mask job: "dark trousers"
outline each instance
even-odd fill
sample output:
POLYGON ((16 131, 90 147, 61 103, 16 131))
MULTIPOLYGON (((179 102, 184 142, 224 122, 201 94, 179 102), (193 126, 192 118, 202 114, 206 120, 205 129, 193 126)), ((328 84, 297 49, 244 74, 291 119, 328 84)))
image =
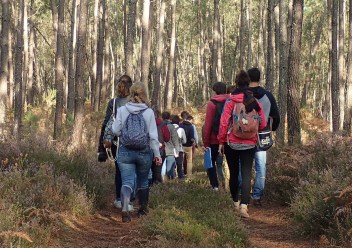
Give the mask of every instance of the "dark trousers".
POLYGON ((219 185, 217 177, 217 170, 216 163, 217 157, 219 153, 218 151, 219 149, 219 144, 212 144, 210 145, 212 162, 213 167, 207 170, 208 178, 209 176, 210 183, 213 188, 215 187, 219 187, 219 185))
MULTIPOLYGON (((157 166, 154 160, 153 160, 151 168, 152 172, 152 183, 157 183, 162 182, 161 171, 162 165, 161 165, 157 166)), ((165 153, 163 150, 161 153, 162 163, 163 165, 163 163, 165 159, 165 153)))
POLYGON ((176 165, 178 177, 179 179, 183 178, 183 167, 182 169, 184 158, 183 159, 184 155, 184 153, 183 152, 179 152, 179 156, 176 159, 176 165))
POLYGON ((233 201, 236 202, 239 200, 239 184, 238 180, 239 170, 239 161, 241 161, 242 186, 241 192, 241 204, 248 204, 249 202, 251 186, 251 176, 252 166, 256 148, 245 150, 235 150, 231 149, 228 145, 225 145, 225 154, 229 168, 230 174, 230 180, 229 182, 230 186, 230 190, 233 201))
MULTIPOLYGON (((120 200, 121 196, 120 195, 122 184, 121 174, 116 159, 115 164, 116 171, 115 176, 115 181, 116 195, 116 199, 120 200)), ((117 147, 114 145, 112 145, 111 149, 113 157, 116 158, 116 153, 117 147)))

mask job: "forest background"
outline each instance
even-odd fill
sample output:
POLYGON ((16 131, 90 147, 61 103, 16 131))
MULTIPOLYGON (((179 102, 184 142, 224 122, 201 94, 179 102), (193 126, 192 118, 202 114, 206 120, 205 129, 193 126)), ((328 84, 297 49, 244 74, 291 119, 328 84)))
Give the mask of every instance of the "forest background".
MULTIPOLYGON (((320 200, 330 197, 339 199, 329 205, 331 211, 328 220, 335 220, 336 227, 343 222, 344 235, 328 237, 341 243, 351 238, 349 224, 342 221, 346 216, 336 218, 342 204, 350 217, 350 201, 340 199, 346 194, 350 172, 346 167, 349 163, 347 159, 350 142, 352 111, 352 1, 342 0, 222 0, 207 1, 165 0, 93 0, 30 0, 1 0, 0 115, 0 126, 4 149, 1 156, 3 171, 13 173, 14 178, 28 177, 28 183, 32 183, 32 177, 42 178, 42 173, 53 180, 40 182, 51 187, 72 187, 53 191, 59 194, 66 191, 68 202, 49 203, 37 196, 28 202, 20 207, 15 204, 19 199, 6 200, 6 207, 22 214, 5 218, 19 218, 23 221, 36 214, 37 218, 57 218, 52 212, 68 208, 78 215, 83 212, 90 212, 94 205, 104 204, 101 194, 109 185, 98 185, 110 169, 98 167, 94 158, 83 159, 84 155, 94 153, 107 101, 115 96, 117 79, 124 74, 130 75, 134 82, 140 81, 147 85, 152 104, 159 104, 165 111, 185 108, 202 109, 213 94, 211 87, 214 82, 221 81, 233 86, 235 76, 240 70, 258 66, 262 73, 261 85, 273 92, 277 99, 282 122, 276 133, 276 142, 302 148, 301 140, 308 144, 307 138, 302 139, 302 130, 321 142, 314 151, 309 150, 306 155, 328 149, 331 158, 310 161, 315 165, 320 164, 313 177, 308 171, 279 166, 272 172, 277 176, 271 185, 280 187, 288 177, 293 178, 286 191, 299 187, 317 186, 322 182, 306 183, 310 180, 329 175, 333 162, 340 161, 337 165, 339 177, 331 172, 335 181, 342 180, 328 190, 320 200), (322 131, 314 123, 308 127, 302 122, 308 115, 317 123, 321 120, 327 121, 333 136, 316 138, 322 131), (331 144, 344 148, 337 151, 331 144), (338 160, 330 160, 341 155, 338 160)), ((295 202, 294 194, 300 190, 272 197, 286 203, 295 202)), ((8 190, 19 191, 8 181, 8 186, 2 185, 2 193, 8 195, 8 190)), ((308 233, 318 235, 329 233, 323 227, 317 234, 312 227, 308 233)), ((296 161, 287 155, 285 164, 296 161)), ((10 224, 1 231, 12 230, 10 224)), ((6 235, 14 238, 18 242, 18 235, 6 235)), ((13 178, 4 173, 2 177, 13 178)))

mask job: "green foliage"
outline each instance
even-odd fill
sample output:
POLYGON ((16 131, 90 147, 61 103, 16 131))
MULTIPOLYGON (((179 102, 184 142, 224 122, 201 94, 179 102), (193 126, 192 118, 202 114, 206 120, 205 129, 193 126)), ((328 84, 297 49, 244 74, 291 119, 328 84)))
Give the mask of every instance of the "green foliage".
POLYGON ((231 209, 231 200, 226 196, 205 188, 204 185, 199 185, 197 180, 188 180, 184 183, 176 180, 172 182, 157 185, 151 189, 151 194, 149 203, 150 207, 149 213, 144 220, 143 224, 149 235, 155 235, 160 236, 175 247, 247 247, 248 243, 247 237, 237 217, 231 209))

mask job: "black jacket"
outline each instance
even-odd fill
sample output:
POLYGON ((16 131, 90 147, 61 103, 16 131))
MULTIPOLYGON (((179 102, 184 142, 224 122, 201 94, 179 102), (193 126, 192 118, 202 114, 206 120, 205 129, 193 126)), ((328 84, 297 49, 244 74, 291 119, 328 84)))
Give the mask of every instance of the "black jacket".
POLYGON ((185 130, 187 141, 183 146, 186 147, 191 147, 194 141, 194 129, 192 125, 189 121, 183 121, 179 126, 183 128, 185 130), (193 138, 193 142, 192 140, 193 138))
MULTIPOLYGON (((253 93, 253 95, 262 105, 265 117, 268 123, 268 117, 272 117, 273 121, 272 126, 272 131, 275 131, 278 127, 280 123, 280 116, 276 101, 272 93, 259 86, 255 87, 250 88, 253 93)), ((269 128, 269 122, 268 125, 264 130, 269 128)))

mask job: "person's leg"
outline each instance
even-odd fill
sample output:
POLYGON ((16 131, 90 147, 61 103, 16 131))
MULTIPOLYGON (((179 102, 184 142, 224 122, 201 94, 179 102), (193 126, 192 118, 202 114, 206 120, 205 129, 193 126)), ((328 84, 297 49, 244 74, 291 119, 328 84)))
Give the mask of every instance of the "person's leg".
POLYGON ((178 177, 179 179, 183 178, 183 172, 182 165, 184 157, 184 152, 179 152, 179 157, 176 158, 176 162, 177 170, 178 177))
POLYGON ((216 160, 218 155, 219 145, 213 144, 211 144, 210 147, 211 151, 211 155, 212 163, 213 167, 208 169, 207 172, 210 182, 210 183, 214 190, 215 189, 219 187, 219 184, 217 178, 216 164, 216 160))
POLYGON ((122 221, 125 222, 129 222, 131 219, 129 213, 129 204, 134 187, 135 181, 135 174, 136 170, 135 157, 134 151, 128 150, 127 148, 121 147, 119 150, 118 154, 119 154, 117 162, 121 174, 122 184, 121 191, 122 213, 122 221))
POLYGON ((192 175, 192 147, 184 147, 184 153, 186 154, 187 166, 187 175, 190 176, 192 175))
POLYGON ((242 179, 241 200, 241 204, 248 204, 249 202, 251 186, 251 176, 253 160, 256 149, 254 148, 252 149, 251 149, 240 151, 241 169, 242 179))
POLYGON ((187 155, 185 151, 184 152, 183 167, 183 174, 186 175, 187 175, 187 155))
POLYGON ((175 175, 175 157, 171 155, 172 156, 167 156, 166 159, 166 174, 169 178, 174 179, 175 175))
POLYGON ((263 195, 264 188, 265 186, 266 172, 266 151, 256 151, 255 156, 255 166, 256 174, 254 187, 253 194, 253 199, 256 200, 260 199, 263 195))
POLYGON ((228 145, 225 145, 225 154, 229 169, 230 173, 230 178, 229 183, 231 195, 234 202, 238 202, 238 188, 239 188, 238 184, 239 164, 239 152, 230 148, 228 145))
POLYGON ((220 180, 224 180, 223 169, 223 156, 221 156, 218 154, 216 158, 216 162, 217 172, 219 179, 220 180))
POLYGON ((136 153, 136 167, 137 179, 137 183, 139 202, 139 206, 138 216, 143 215, 147 213, 147 206, 149 197, 148 176, 151 165, 153 154, 150 148, 146 148, 148 149, 141 150, 136 153))

